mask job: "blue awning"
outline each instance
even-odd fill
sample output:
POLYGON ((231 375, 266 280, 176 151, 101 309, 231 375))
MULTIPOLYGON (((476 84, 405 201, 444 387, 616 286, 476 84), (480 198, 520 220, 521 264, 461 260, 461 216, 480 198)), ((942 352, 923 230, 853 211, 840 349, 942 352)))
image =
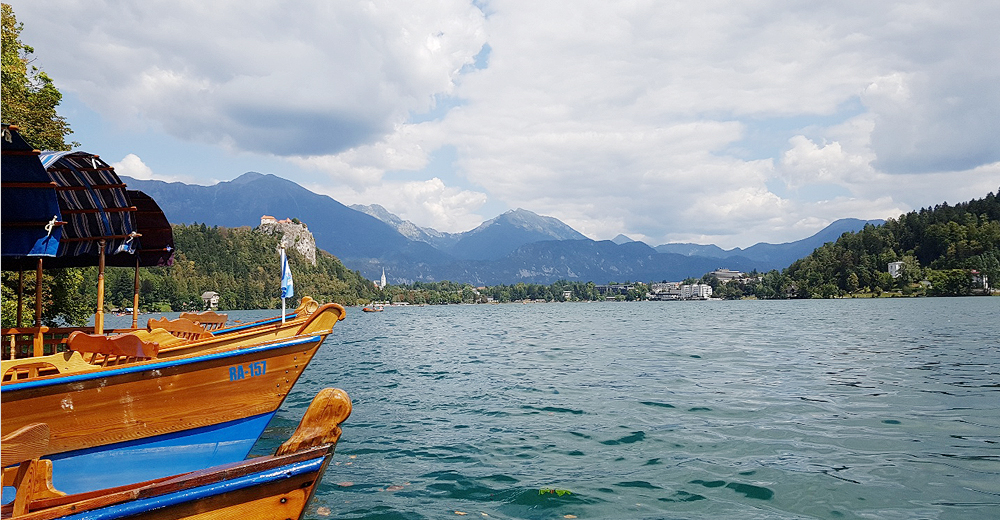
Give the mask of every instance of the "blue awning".
POLYGON ((2 240, 0 251, 5 260, 9 257, 56 257, 61 236, 62 238, 61 215, 55 190, 56 184, 51 181, 39 158, 39 152, 24 140, 15 127, 5 124, 2 128, 2 153, 0 165, 2 172, 2 185, 0 191, 0 217, 2 240))

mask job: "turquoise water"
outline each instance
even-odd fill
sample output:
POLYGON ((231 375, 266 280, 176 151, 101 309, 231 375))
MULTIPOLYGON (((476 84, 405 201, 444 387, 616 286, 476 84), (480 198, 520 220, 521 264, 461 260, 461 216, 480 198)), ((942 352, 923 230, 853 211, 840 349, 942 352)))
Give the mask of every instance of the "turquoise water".
POLYGON ((954 299, 602 303, 409 307, 368 314, 354 308, 333 332, 253 452, 264 455, 289 436, 316 391, 328 385, 345 389, 355 403, 332 463, 306 514, 307 518, 386 519, 453 518, 783 518, 976 519, 1000 517, 1000 298, 954 299))

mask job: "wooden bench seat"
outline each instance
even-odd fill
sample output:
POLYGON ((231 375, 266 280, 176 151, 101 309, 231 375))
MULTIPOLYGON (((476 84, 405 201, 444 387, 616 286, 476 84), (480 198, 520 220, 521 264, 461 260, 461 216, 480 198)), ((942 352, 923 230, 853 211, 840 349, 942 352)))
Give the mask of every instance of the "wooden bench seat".
POLYGON ((69 336, 67 344, 71 350, 90 355, 89 363, 105 366, 130 362, 140 360, 152 359, 157 357, 159 349, 159 343, 144 341, 134 334, 124 334, 116 336, 94 335, 76 331, 69 336))
POLYGON ((210 310, 199 312, 200 313, 189 312, 185 312, 180 315, 180 318, 188 319, 199 324, 207 331, 213 331, 222 328, 228 320, 228 314, 220 314, 210 310))
POLYGON ((149 319, 146 330, 151 331, 158 328, 163 329, 175 336, 186 340, 193 341, 213 337, 211 333, 207 332, 203 326, 187 318, 179 318, 172 320, 165 318, 158 319, 149 319))

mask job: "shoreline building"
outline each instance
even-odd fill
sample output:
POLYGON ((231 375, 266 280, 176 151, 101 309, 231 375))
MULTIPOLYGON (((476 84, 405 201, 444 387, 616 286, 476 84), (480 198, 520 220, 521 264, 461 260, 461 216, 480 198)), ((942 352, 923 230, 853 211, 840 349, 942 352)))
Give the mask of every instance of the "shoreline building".
POLYGON ((708 274, 715 276, 718 279, 720 283, 725 284, 734 279, 741 277, 743 273, 739 271, 734 271, 727 268, 720 268, 708 274))

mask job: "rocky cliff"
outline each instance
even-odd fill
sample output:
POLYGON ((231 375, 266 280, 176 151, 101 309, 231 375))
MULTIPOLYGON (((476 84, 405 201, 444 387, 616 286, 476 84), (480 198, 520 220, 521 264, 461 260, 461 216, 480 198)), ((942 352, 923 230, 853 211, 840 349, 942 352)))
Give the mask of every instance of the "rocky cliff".
POLYGON ((273 235, 276 234, 281 234, 281 245, 290 250, 295 250, 311 262, 312 265, 316 266, 316 244, 314 236, 308 229, 305 223, 298 223, 288 220, 262 219, 259 229, 263 232, 273 235))

